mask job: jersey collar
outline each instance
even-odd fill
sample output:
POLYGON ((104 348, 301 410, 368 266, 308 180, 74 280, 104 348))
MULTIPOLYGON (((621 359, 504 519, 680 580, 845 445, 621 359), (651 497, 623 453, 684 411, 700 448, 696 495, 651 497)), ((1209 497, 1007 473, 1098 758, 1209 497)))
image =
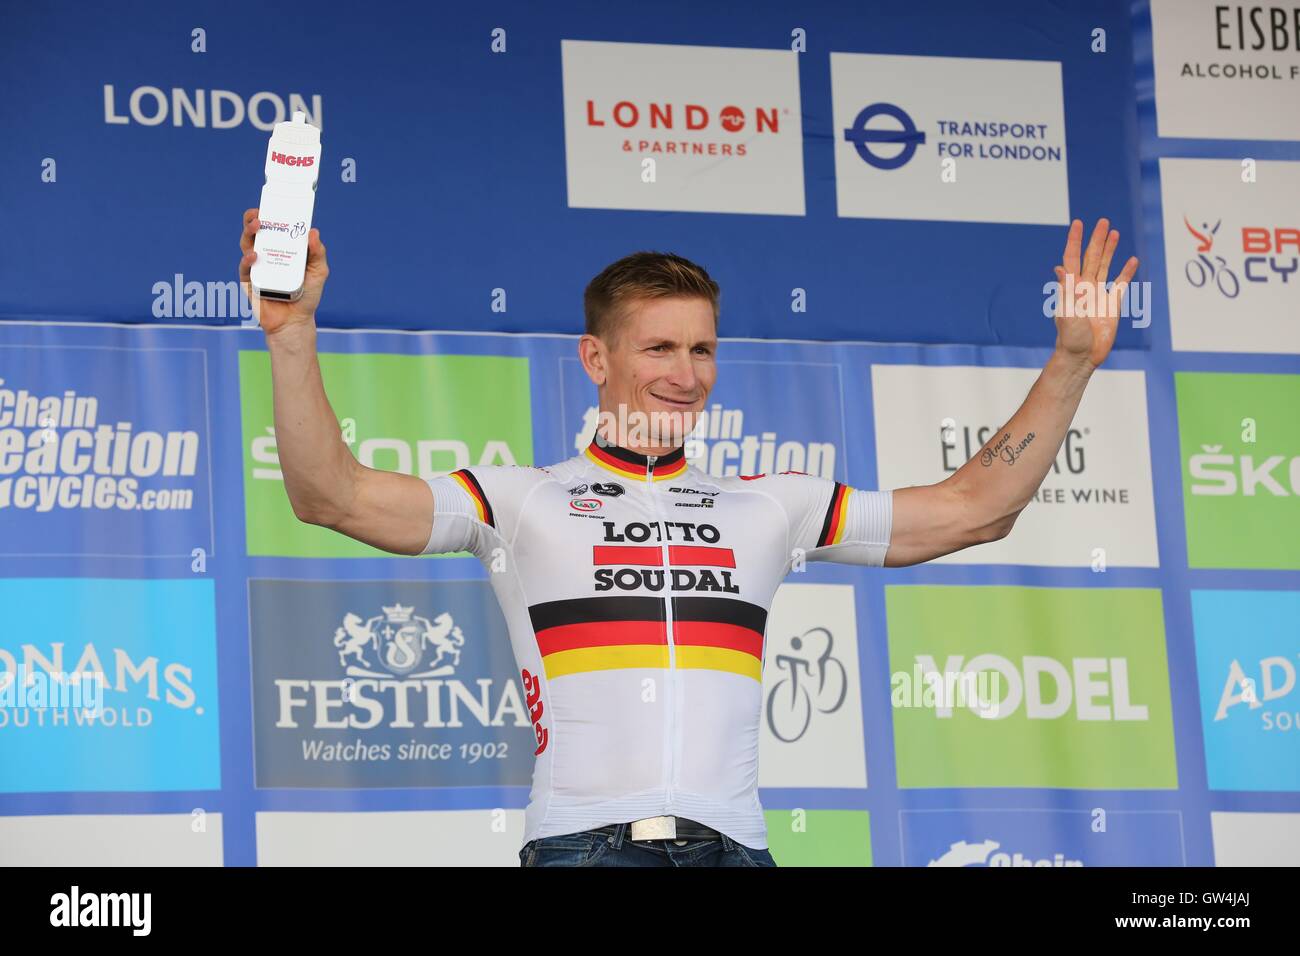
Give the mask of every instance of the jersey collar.
POLYGON ((648 479, 658 482, 680 477, 688 470, 683 447, 679 447, 670 452, 655 458, 652 472, 649 456, 612 444, 608 444, 598 433, 585 451, 585 457, 602 468, 625 478, 641 481, 648 479))

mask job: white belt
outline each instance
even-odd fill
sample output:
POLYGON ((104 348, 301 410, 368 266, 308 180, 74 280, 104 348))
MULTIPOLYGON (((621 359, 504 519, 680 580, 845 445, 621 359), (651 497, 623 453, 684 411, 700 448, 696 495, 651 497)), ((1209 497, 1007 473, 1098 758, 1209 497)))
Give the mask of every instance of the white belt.
POLYGON ((634 841, 640 840, 663 839, 676 839, 676 816, 656 816, 631 822, 630 828, 631 832, 630 839, 634 841))

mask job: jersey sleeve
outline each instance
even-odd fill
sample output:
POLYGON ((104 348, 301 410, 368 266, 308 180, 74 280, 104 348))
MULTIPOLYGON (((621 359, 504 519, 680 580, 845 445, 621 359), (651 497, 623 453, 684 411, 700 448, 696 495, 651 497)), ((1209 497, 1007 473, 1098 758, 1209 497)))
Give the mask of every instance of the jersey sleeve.
POLYGON ((788 473, 769 477, 770 489, 786 511, 790 532, 789 550, 792 555, 798 548, 809 561, 825 561, 881 567, 890 544, 892 528, 892 492, 858 489, 836 481, 806 474, 788 473))
POLYGON ((462 469, 443 476, 426 480, 434 496, 434 516, 431 534, 422 554, 434 554, 467 551, 484 561, 488 560, 495 548, 511 545, 521 510, 529 492, 548 476, 544 469, 521 466, 505 466, 497 465, 462 469))

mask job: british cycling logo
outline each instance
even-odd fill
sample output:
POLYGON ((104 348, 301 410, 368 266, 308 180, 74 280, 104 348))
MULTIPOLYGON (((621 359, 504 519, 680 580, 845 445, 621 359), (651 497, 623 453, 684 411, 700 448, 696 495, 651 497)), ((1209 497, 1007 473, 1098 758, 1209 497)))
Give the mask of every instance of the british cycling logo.
POLYGON ((834 655, 834 639, 830 630, 824 627, 815 627, 789 639, 787 646, 769 658, 781 675, 773 685, 766 702, 768 728, 777 739, 785 743, 792 743, 803 737, 811 725, 815 713, 830 714, 839 710, 845 701, 848 688, 846 668, 834 655))
POLYGON ((958 867, 979 866, 1002 867, 1084 867, 1082 860, 1067 858, 1063 853, 1057 852, 1050 858, 1032 858, 1020 853, 996 852, 1001 846, 996 840, 987 840, 977 843, 959 841, 951 844, 948 850, 939 857, 928 862, 928 867, 958 867))
POLYGON ((389 679, 415 679, 451 675, 460 661, 460 654, 465 642, 464 636, 449 613, 444 612, 431 619, 414 614, 415 607, 398 605, 384 606, 382 614, 363 619, 355 613, 347 613, 334 634, 333 643, 338 650, 339 664, 350 677, 389 679), (429 648, 433 650, 432 659, 425 663, 429 648))
POLYGON ((1279 280, 1285 286, 1300 267, 1300 228, 1245 226, 1240 229, 1242 247, 1238 251, 1230 243, 1226 249, 1220 246, 1231 258, 1216 253, 1214 248, 1223 220, 1219 219, 1212 225, 1205 221, 1195 228, 1184 214, 1184 225, 1196 242, 1195 255, 1184 263, 1184 275, 1189 284, 1198 289, 1213 285, 1226 298, 1235 299, 1241 291, 1241 278, 1255 284, 1269 284, 1279 280), (1296 255, 1287 256, 1287 249, 1295 249, 1296 255))

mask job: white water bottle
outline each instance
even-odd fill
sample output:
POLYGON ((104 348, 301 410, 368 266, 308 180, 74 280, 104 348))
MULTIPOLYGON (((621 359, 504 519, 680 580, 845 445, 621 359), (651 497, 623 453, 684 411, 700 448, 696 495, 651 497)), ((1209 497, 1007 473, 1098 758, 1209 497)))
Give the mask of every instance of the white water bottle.
POLYGON ((261 297, 294 302, 301 297, 307 258, 308 235, 311 225, 321 152, 319 129, 305 122, 305 112, 295 111, 291 122, 280 122, 275 125, 268 147, 265 164, 265 179, 259 207, 259 223, 254 245, 257 256, 250 273, 251 285, 261 297))

